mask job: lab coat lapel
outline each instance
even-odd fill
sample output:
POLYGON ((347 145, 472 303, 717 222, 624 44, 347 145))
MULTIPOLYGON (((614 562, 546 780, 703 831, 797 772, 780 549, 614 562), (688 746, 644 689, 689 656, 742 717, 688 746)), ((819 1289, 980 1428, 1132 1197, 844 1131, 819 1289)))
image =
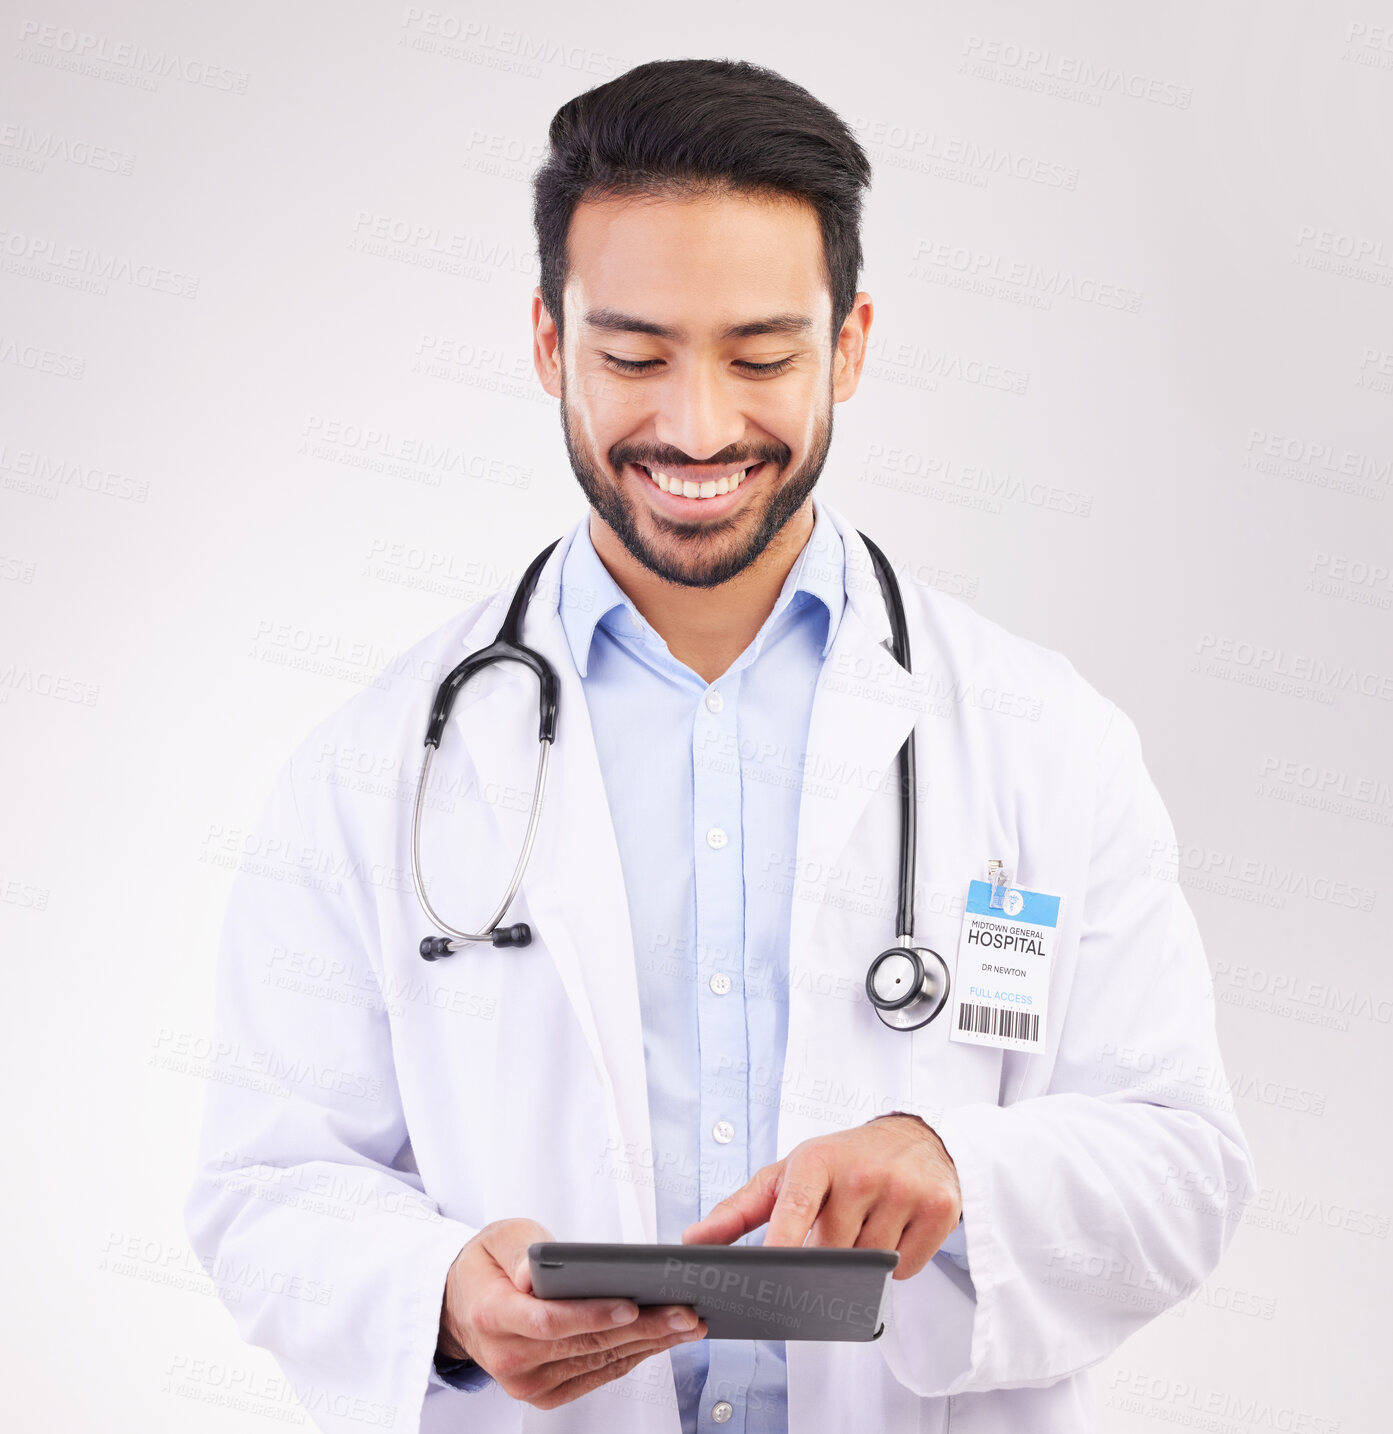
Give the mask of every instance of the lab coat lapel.
MULTIPOLYGON (((519 890, 537 941, 545 945, 569 998, 606 1091, 611 1129, 624 1164, 629 1151, 644 1151, 651 1145, 644 1048, 626 888, 585 696, 558 611, 560 572, 573 530, 556 547, 543 569, 523 620, 522 641, 548 660, 558 676, 558 716, 535 845, 519 890)), ((471 716, 469 750, 482 789, 518 783, 537 768, 537 680, 518 663, 497 665, 510 676, 479 699, 496 707, 482 722, 471 716)), ((624 1239, 651 1242, 657 1238, 654 1190, 641 1167, 617 1182, 624 1239)), ((498 618, 487 618, 471 648, 491 640, 506 608, 507 594, 498 605, 498 618)))
MULTIPOLYGON (((868 551, 854 528, 825 504, 844 541, 847 602, 831 648, 819 672, 810 719, 797 837, 797 872, 823 873, 838 861, 874 790, 898 781, 898 752, 926 701, 927 681, 920 673, 906 673, 881 643, 890 636, 890 624, 868 551)), ((809 946, 821 901, 794 899, 790 924, 790 973, 809 946)))

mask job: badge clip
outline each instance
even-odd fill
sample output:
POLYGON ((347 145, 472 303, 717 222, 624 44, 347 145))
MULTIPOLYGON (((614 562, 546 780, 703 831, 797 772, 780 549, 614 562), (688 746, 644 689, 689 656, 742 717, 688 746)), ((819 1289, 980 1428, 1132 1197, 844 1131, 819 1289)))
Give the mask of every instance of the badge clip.
POLYGON ((988 881, 991 887, 989 904, 992 908, 1003 909, 1005 894, 1012 884, 1012 874, 1003 864, 1000 859, 989 859, 988 864, 988 881))

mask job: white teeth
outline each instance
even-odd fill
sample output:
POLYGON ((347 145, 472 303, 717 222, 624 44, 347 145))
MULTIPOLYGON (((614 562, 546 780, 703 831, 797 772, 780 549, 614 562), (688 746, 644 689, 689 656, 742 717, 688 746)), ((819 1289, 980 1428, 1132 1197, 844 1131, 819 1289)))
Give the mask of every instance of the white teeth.
POLYGON ((745 469, 732 475, 698 483, 673 477, 659 470, 646 469, 652 480, 661 490, 689 498, 708 498, 734 491, 744 479, 749 470, 745 469))

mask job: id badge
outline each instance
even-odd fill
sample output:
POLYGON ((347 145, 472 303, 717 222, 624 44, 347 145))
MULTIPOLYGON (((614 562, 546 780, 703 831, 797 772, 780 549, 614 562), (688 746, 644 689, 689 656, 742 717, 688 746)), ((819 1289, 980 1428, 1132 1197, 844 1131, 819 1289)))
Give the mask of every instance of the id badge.
POLYGON ((969 885, 953 983, 954 1002, 949 1039, 961 1042, 1032 1053, 1042 1051, 1045 1043, 1049 975, 1057 934, 1061 897, 1005 886, 999 907, 991 905, 992 883, 974 879, 969 885))

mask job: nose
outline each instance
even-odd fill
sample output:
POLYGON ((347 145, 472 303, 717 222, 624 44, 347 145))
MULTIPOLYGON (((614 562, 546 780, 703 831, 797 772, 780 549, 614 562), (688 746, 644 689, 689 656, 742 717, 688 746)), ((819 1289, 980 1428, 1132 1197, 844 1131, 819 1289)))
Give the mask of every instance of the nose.
POLYGON ((655 436, 658 442, 670 445, 695 460, 702 461, 741 441, 746 431, 746 422, 727 379, 710 365, 698 363, 683 368, 664 384, 655 421, 655 436))

